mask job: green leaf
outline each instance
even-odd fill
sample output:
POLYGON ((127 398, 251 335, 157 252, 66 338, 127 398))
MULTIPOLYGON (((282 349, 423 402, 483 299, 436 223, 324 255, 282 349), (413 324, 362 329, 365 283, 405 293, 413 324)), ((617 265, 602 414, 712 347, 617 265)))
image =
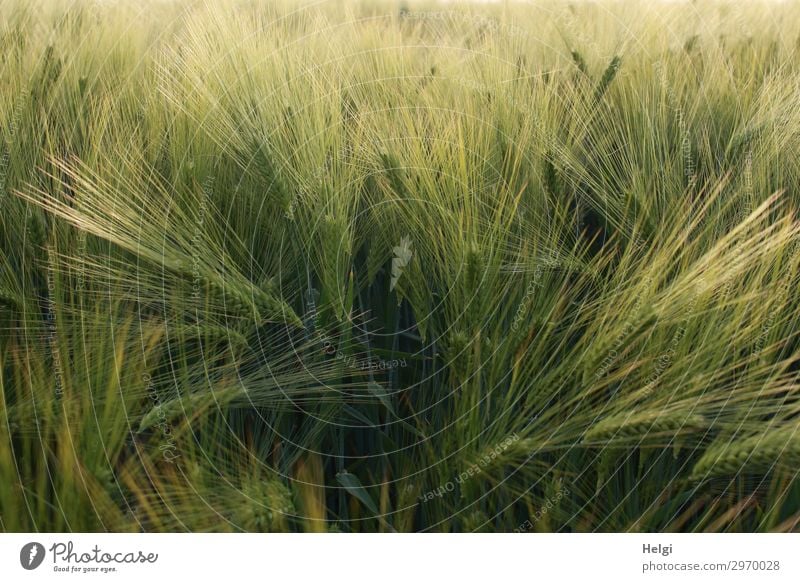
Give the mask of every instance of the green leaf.
POLYGON ((392 400, 390 395, 384 386, 371 380, 368 384, 368 390, 370 394, 378 398, 383 405, 391 412, 393 416, 396 416, 392 400))
POLYGON ((355 497, 375 515, 377 516, 379 513, 377 506, 373 500, 363 487, 357 476, 346 471, 342 471, 336 475, 337 480, 349 493, 355 497))

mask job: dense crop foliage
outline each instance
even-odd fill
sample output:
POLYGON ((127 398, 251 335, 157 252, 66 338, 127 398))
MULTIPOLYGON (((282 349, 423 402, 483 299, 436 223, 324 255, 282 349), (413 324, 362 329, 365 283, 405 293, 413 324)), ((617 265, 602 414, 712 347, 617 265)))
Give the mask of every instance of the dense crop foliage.
POLYGON ((800 166, 800 7, 794 4, 568 3, 438 5, 425 3, 89 2, 0 0, 0 531, 789 531, 800 521, 800 388, 798 384, 800 232, 796 214, 800 166))

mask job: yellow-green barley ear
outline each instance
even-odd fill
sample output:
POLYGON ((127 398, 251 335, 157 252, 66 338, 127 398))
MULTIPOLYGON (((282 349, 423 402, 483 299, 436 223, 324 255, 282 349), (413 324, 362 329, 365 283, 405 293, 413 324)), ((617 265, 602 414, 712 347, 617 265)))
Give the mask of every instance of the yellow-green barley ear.
POLYGON ((700 431, 708 428, 708 423, 702 416, 694 414, 687 414, 680 411, 665 413, 656 411, 640 413, 635 415, 621 414, 600 420, 587 431, 582 442, 586 444, 599 444, 617 442, 626 442, 630 444, 634 444, 650 439, 669 440, 680 434, 700 431))
POLYGON ((714 445, 695 463, 691 476, 693 480, 700 480, 725 477, 732 478, 742 474, 764 475, 781 466, 795 471, 800 464, 800 431, 795 423, 745 438, 732 437, 730 441, 714 445))
POLYGON ((621 58, 615 55, 604 72, 595 90, 594 97, 595 103, 598 103, 603 97, 616 76, 619 70, 621 63, 621 58))
POLYGON ((577 49, 571 50, 571 55, 574 63, 578 69, 581 73, 588 76, 588 69, 585 60, 581 54, 577 49))

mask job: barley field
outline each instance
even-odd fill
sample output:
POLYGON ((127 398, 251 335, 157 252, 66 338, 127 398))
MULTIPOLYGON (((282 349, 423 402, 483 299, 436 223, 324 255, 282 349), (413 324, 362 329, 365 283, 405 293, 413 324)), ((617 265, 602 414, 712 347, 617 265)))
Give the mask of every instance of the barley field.
POLYGON ((800 296, 794 294, 800 277, 800 6, 795 2, 537 2, 457 3, 328 0, 311 2, 0 0, 0 531, 111 532, 800 532, 800 296))

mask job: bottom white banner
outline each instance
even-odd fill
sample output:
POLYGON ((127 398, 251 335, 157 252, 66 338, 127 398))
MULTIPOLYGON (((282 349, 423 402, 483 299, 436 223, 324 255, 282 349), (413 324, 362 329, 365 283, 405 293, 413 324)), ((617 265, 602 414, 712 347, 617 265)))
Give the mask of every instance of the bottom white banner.
POLYGON ((0 581, 65 579, 76 580, 168 580, 170 576, 201 575, 203 580, 259 573, 259 580, 322 580, 332 582, 435 580, 520 580, 577 579, 598 580, 800 580, 800 534, 332 534, 0 534, 0 581))

